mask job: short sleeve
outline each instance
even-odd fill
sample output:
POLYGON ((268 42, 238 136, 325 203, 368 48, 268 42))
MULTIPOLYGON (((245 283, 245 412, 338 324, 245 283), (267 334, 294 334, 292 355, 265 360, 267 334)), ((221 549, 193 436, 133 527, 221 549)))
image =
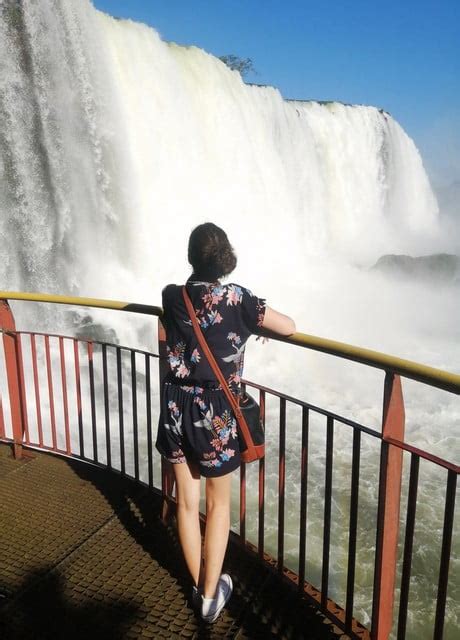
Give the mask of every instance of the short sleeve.
POLYGON ((163 326, 167 329, 169 328, 171 319, 171 310, 173 303, 173 298, 174 292, 176 288, 174 285, 167 285, 162 291, 162 301, 163 315, 161 319, 163 326))
POLYGON ((262 327, 266 309, 266 300, 262 298, 259 298, 248 289, 242 288, 242 306, 243 320, 251 333, 259 333, 262 327))
POLYGON ((162 293, 162 303, 165 308, 171 307, 175 302, 177 298, 178 294, 178 289, 182 288, 174 284, 168 284, 163 288, 162 293))

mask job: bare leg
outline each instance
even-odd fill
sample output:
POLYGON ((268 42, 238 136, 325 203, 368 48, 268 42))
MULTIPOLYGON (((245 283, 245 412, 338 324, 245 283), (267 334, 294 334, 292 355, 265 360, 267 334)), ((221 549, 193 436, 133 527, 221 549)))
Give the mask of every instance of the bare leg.
POLYGON ((198 586, 200 577, 201 563, 201 537, 199 517, 200 485, 200 476, 198 468, 194 465, 187 462, 173 465, 175 475, 177 490, 177 515, 179 538, 187 566, 195 585, 198 586))
POLYGON ((217 585, 220 576, 228 540, 230 520, 230 507, 231 473, 217 478, 206 478, 206 505, 207 517, 204 548, 204 584, 203 594, 205 598, 214 598, 217 585))

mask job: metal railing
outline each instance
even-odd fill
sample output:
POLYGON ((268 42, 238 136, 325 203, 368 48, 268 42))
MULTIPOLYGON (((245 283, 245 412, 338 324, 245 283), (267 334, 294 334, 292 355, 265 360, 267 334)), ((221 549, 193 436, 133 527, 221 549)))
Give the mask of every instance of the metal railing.
MULTIPOLYGON (((457 478, 460 467, 404 442, 405 413, 400 375, 455 394, 460 394, 460 376, 376 352, 298 333, 287 338, 273 337, 278 340, 368 365, 385 371, 382 431, 377 431, 348 418, 272 389, 247 381, 246 385, 258 390, 262 415, 265 420, 267 401, 278 402, 277 445, 277 512, 275 549, 266 549, 266 464, 272 464, 270 446, 265 459, 259 461, 254 489, 257 493, 257 534, 252 542, 247 535, 247 468, 243 463, 240 472, 238 541, 271 567, 279 576, 295 585, 299 593, 312 601, 351 637, 387 639, 392 629, 398 565, 398 544, 404 456, 410 456, 410 468, 399 596, 398 639, 406 637, 414 535, 416 521, 420 459, 445 471, 447 476, 436 606, 432 637, 439 640, 443 635, 452 541, 457 478), (355 602, 358 523, 362 470, 362 437, 370 437, 380 448, 371 626, 368 630, 354 618, 355 602), (351 474, 349 481, 348 534, 345 602, 340 606, 331 598, 330 569, 333 481, 336 431, 338 427, 352 430, 351 474), (308 481, 311 456, 310 420, 321 415, 325 421, 323 484, 322 547, 318 588, 306 581, 310 487, 308 481), (295 568, 285 557, 286 500, 292 501, 290 491, 286 492, 286 473, 294 464, 286 452, 286 435, 297 427, 299 431, 298 549, 295 568), (292 406, 300 410, 300 424, 296 425, 286 417, 292 406)), ((16 330, 8 299, 104 308, 161 316, 161 308, 117 301, 0 291, 0 327, 3 337, 5 403, 0 393, 0 440, 11 442, 16 456, 27 454, 25 449, 34 447, 63 455, 72 456, 125 474, 163 494, 165 508, 174 503, 173 480, 170 465, 160 463, 152 445, 154 401, 165 364, 165 336, 159 321, 159 354, 84 338, 16 330), (159 375, 152 375, 153 360, 160 362, 159 375), (48 417, 48 428, 44 429, 44 411, 48 417)))

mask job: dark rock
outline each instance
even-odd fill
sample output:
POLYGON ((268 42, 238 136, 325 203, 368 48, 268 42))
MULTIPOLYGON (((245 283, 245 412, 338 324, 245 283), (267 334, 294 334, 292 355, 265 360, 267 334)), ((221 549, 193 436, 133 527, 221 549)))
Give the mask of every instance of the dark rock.
POLYGON ((413 257, 411 256, 390 254, 382 256, 372 268, 372 270, 376 270, 395 277, 436 282, 460 284, 460 257, 453 254, 441 254, 413 257))

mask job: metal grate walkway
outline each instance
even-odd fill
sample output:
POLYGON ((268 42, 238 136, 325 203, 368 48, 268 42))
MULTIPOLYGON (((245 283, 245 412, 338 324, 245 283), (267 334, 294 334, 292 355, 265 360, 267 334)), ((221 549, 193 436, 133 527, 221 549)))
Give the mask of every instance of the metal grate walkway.
POLYGON ((323 640, 345 637, 317 611, 301 600, 268 569, 234 545, 229 546, 225 567, 234 579, 235 591, 229 606, 213 626, 204 625, 195 617, 188 598, 190 586, 173 529, 165 527, 159 519, 159 499, 141 486, 92 466, 34 451, 32 459, 17 461, 10 456, 10 447, 0 444, 0 637, 4 640, 78 639, 171 638, 236 638, 240 639, 303 638, 323 640))

